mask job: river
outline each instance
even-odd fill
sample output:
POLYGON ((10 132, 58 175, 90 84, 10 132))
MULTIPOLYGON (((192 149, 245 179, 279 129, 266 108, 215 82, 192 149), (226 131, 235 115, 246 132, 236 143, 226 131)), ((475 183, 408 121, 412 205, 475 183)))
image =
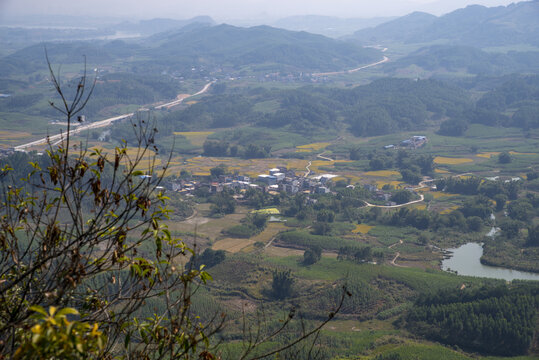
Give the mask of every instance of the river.
POLYGON ((539 274, 537 273, 526 272, 484 265, 480 263, 480 259, 483 253, 483 249, 481 245, 477 243, 468 243, 455 249, 446 249, 452 253, 452 256, 449 258, 442 261, 442 270, 448 270, 455 271, 460 275, 501 279, 511 281, 516 279, 523 280, 534 280, 539 281, 539 274))

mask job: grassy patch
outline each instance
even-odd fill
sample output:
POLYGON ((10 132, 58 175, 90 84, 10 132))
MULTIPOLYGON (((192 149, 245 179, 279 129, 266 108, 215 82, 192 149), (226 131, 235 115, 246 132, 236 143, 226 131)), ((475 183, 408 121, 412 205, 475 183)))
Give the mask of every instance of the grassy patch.
POLYGON ((398 171, 388 170, 381 170, 377 171, 373 171, 365 172, 364 175, 371 176, 383 177, 400 176, 400 174, 398 171))
POLYGON ((276 208, 268 208, 266 209, 255 210, 251 211, 251 213, 255 213, 269 215, 279 215, 280 213, 280 211, 276 208))
POLYGON ((248 239, 236 239, 228 238, 221 240, 217 241, 212 247, 212 249, 217 250, 224 250, 232 253, 236 253, 241 251, 254 243, 255 241, 248 239))
POLYGON ((356 226, 356 227, 353 231, 352 229, 352 233, 357 233, 366 234, 375 226, 371 226, 364 224, 360 224, 356 226))
POLYGON ((174 132, 174 135, 179 135, 184 137, 188 139, 192 145, 199 147, 202 147, 208 136, 214 134, 214 132, 212 131, 207 131, 205 132, 174 132))
POLYGON ((439 156, 434 159, 435 164, 452 165, 456 165, 473 162, 473 160, 468 158, 459 158, 441 157, 439 156))

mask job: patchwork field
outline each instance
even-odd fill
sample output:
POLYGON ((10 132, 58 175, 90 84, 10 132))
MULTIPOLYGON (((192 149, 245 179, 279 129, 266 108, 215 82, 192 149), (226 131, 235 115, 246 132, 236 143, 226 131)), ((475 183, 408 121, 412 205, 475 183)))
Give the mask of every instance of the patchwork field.
POLYGON ((457 158, 443 157, 437 156, 439 157, 435 157, 434 161, 436 164, 451 165, 457 165, 462 164, 469 163, 473 162, 473 160, 468 158, 457 158))
POLYGON ((330 145, 332 144, 328 142, 321 142, 319 143, 315 143, 297 146, 296 148, 296 152, 308 152, 317 151, 325 148, 330 145))
POLYGON ((246 248, 255 243, 255 241, 250 239, 241 239, 228 238, 221 240, 217 241, 212 247, 212 249, 217 250, 224 250, 231 253, 236 253, 241 251, 246 248))
POLYGON ((360 225, 356 225, 356 228, 351 232, 356 234, 358 233, 365 234, 366 234, 373 228, 375 227, 364 224, 358 224, 360 225))
POLYGON ((174 135, 178 135, 183 136, 188 139, 191 143, 191 144, 195 146, 202 147, 208 136, 213 134, 216 132, 210 131, 207 131, 203 132, 174 132, 174 135))
POLYGON ((377 171, 369 171, 364 173, 364 175, 368 176, 385 177, 400 176, 400 174, 398 171, 390 170, 381 170, 377 171))

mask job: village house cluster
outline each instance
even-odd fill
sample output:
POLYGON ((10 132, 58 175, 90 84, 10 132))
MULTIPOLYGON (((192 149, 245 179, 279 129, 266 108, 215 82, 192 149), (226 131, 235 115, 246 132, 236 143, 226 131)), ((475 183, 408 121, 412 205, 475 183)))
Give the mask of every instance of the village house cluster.
POLYGON ((330 189, 326 186, 328 181, 337 175, 327 174, 309 178, 299 175, 285 167, 269 169, 267 173, 261 174, 254 178, 244 175, 237 175, 225 174, 213 179, 210 181, 202 179, 198 180, 188 180, 180 179, 167 182, 165 187, 169 190, 187 195, 191 195, 196 190, 200 188, 205 187, 209 189, 210 193, 219 193, 226 189, 233 189, 240 192, 249 189, 256 189, 270 193, 276 193, 284 192, 288 194, 296 194, 300 192, 311 194, 323 194, 330 193, 330 189))
MULTIPOLYGON (((401 141, 399 146, 405 148, 409 148, 416 149, 421 147, 425 145, 428 141, 428 140, 426 136, 416 135, 417 136, 412 136, 411 138, 401 141)), ((395 145, 392 144, 384 146, 384 149, 393 149, 397 148, 395 145)))

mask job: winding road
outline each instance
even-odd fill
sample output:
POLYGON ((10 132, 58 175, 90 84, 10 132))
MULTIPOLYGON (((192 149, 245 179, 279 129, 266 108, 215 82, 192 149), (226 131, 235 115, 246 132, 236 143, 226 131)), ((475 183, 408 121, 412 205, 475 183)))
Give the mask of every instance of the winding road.
MULTIPOLYGON (((135 113, 133 112, 90 123, 86 125, 82 125, 70 130, 69 134, 73 135, 81 132, 87 130, 106 127, 117 121, 132 117, 135 113)), ((61 133, 55 135, 51 135, 44 138, 13 147, 15 151, 24 151, 31 147, 51 143, 58 144, 67 134, 61 133)), ((215 81, 213 81, 208 83, 198 92, 192 95, 187 95, 173 101, 155 107, 157 110, 165 107, 168 108, 178 105, 186 99, 205 93, 215 81)))

